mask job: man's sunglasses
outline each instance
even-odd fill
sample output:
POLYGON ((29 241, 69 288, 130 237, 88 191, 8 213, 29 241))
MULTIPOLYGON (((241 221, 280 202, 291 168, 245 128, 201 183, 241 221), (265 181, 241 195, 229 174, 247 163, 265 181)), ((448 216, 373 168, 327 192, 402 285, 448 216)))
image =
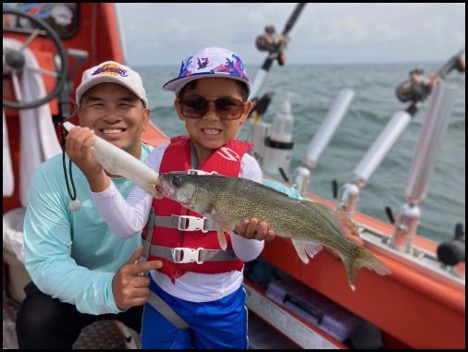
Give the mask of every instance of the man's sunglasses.
POLYGON ((210 102, 213 101, 216 109, 216 113, 219 118, 223 120, 235 120, 241 117, 243 106, 244 108, 244 102, 238 99, 230 97, 222 97, 211 99, 197 95, 190 95, 180 98, 183 116, 190 118, 202 118, 208 111, 210 102))

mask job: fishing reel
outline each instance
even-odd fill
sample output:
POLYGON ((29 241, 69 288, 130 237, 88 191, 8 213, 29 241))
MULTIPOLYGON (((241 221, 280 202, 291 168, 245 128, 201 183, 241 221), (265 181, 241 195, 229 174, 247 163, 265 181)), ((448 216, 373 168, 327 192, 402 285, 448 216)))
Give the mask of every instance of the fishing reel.
POLYGON ((431 90, 431 83, 425 79, 423 75, 425 71, 421 68, 416 68, 409 72, 410 79, 406 80, 397 86, 396 91, 396 95, 398 99, 402 102, 407 102, 411 101, 415 103, 421 102, 425 100, 429 94, 431 90))
POLYGON ((260 121, 260 117, 264 115, 274 95, 274 91, 269 91, 264 94, 260 99, 256 98, 256 97, 252 99, 253 104, 253 108, 251 110, 248 117, 249 118, 253 116, 255 121, 259 122, 260 121))
POLYGON ((271 25, 267 25, 264 30, 264 33, 256 37, 256 46, 259 51, 266 51, 270 53, 270 55, 274 55, 277 60, 279 65, 282 66, 286 61, 286 56, 284 52, 286 48, 289 38, 281 34, 276 33, 275 27, 271 25))

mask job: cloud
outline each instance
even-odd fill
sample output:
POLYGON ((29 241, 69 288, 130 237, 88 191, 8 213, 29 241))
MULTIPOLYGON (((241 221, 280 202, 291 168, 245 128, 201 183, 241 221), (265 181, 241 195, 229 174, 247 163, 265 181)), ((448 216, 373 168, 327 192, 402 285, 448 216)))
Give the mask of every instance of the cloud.
MULTIPOLYGON (((365 4, 309 3, 305 7, 290 35, 291 39, 287 51, 288 63, 370 62, 437 61, 445 60, 459 50, 465 41, 465 4, 456 3, 410 4, 365 4)), ((297 4, 291 3, 265 4, 247 3, 204 3, 194 4, 168 3, 140 4, 119 3, 115 5, 119 10, 125 41, 126 57, 129 64, 144 65, 174 65, 191 52, 201 47, 214 45, 226 47, 241 54, 247 64, 259 65, 265 59, 265 53, 257 51, 254 44, 256 36, 262 33, 266 24, 274 25, 279 33, 297 4)))

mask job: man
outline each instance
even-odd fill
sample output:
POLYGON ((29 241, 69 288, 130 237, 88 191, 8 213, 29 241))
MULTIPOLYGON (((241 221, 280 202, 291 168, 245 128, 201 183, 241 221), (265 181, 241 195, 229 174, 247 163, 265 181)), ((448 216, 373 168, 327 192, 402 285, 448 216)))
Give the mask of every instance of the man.
MULTIPOLYGON (((140 235, 126 240, 113 234, 95 207, 87 180, 80 170, 63 155, 59 155, 45 162, 35 171, 28 194, 28 204, 24 224, 25 246, 25 266, 33 282, 25 288, 27 295, 18 312, 16 328, 19 348, 50 348, 71 349, 83 328, 98 320, 107 319, 118 319, 139 333, 141 325, 142 305, 147 299, 149 279, 142 272, 160 268, 162 264, 158 261, 138 263, 142 251, 140 235)), ((77 113, 80 126, 94 130, 95 134, 129 153, 143 162, 153 149, 141 142, 141 135, 148 123, 150 112, 146 95, 141 78, 137 72, 116 62, 108 61, 84 71, 81 83, 76 92, 77 113)), ((126 196, 132 187, 132 181, 117 175, 110 175, 117 186, 118 191, 126 196)))

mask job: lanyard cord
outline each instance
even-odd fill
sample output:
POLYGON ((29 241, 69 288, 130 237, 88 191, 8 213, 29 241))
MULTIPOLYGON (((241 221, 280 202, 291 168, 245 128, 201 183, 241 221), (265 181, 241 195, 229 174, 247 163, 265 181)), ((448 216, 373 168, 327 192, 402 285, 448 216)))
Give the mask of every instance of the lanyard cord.
POLYGON ((71 199, 69 202, 69 209, 73 211, 77 210, 81 207, 81 203, 77 199, 76 201, 77 195, 76 188, 74 183, 72 171, 72 162, 70 158, 69 160, 68 173, 67 170, 65 158, 66 153, 65 150, 65 132, 62 123, 58 123, 58 127, 57 131, 59 140, 61 141, 62 151, 62 163, 65 179, 68 194, 71 199), (70 179, 70 184, 68 183, 70 179))
POLYGON ((68 193, 73 202, 74 201, 76 200, 76 189, 73 178, 72 171, 72 163, 70 158, 69 161, 69 167, 68 174, 70 175, 67 175, 67 171, 65 157, 65 150, 63 150, 62 157, 62 163, 65 176, 66 185, 68 193), (70 186, 68 181, 68 177, 70 180, 72 191, 70 190, 70 186))

